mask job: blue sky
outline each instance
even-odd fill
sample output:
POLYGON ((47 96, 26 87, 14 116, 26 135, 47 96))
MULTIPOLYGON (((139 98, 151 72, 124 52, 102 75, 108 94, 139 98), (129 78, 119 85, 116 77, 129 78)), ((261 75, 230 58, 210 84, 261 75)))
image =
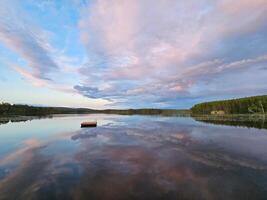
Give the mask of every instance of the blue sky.
POLYGON ((132 108, 149 107, 172 108, 189 108, 194 104, 202 101, 267 94, 267 0, 189 0, 185 1, 163 0, 41 0, 0 0, 0 101, 38 105, 101 108, 132 108))

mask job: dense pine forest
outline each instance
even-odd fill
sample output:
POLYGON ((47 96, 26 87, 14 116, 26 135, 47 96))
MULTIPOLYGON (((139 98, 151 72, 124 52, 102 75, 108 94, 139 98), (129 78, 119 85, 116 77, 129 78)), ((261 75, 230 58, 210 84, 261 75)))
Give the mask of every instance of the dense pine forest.
POLYGON ((215 113, 224 114, 255 114, 266 113, 267 109, 267 95, 263 95, 265 96, 257 96, 241 98, 237 99, 225 100, 217 101, 202 103, 196 105, 191 108, 192 114, 196 114, 200 115, 207 114, 217 114, 215 113))

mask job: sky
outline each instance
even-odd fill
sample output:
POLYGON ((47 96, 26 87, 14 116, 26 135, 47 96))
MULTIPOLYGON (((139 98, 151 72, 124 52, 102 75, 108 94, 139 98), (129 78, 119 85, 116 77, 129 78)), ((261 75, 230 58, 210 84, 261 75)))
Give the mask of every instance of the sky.
POLYGON ((267 94, 267 0, 131 0, 0 0, 0 101, 23 104, 51 106, 85 107, 99 109, 110 108, 188 108, 197 103, 206 101, 267 94))

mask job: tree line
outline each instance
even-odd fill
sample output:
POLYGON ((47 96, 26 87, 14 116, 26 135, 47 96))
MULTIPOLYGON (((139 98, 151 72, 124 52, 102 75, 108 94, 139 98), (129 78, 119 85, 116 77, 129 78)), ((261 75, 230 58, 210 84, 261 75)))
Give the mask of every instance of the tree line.
POLYGON ((41 107, 25 105, 11 104, 7 103, 3 102, 5 103, 0 103, 0 116, 43 116, 55 114, 80 114, 101 113, 110 114, 131 115, 164 115, 168 116, 179 115, 179 116, 183 115, 189 115, 191 111, 187 110, 165 109, 153 109, 149 108, 145 109, 120 109, 122 110, 117 109, 97 110, 85 108, 77 108, 55 107, 41 107))
POLYGON ((210 114, 215 111, 222 111, 226 114, 251 114, 262 113, 266 113, 267 109, 267 95, 262 95, 264 96, 257 96, 241 98, 228 100, 224 100, 208 102, 197 104, 195 105, 191 108, 192 114, 210 114))
POLYGON ((18 104, 0 103, 0 116, 44 116, 54 114, 78 114, 101 113, 111 114, 132 115, 136 114, 141 115, 155 115, 178 116, 187 116, 191 114, 204 115, 210 114, 215 111, 222 111, 226 114, 247 114, 262 113, 266 113, 267 109, 267 94, 262 96, 258 96, 248 97, 236 99, 216 101, 202 103, 194 105, 190 110, 164 109, 155 109, 151 108, 139 109, 117 109, 97 110, 85 108, 78 108, 56 107, 40 107, 36 106, 22 105, 18 104))
POLYGON ((84 108, 76 108, 56 107, 42 107, 25 105, 13 104, 13 105, 8 103, 2 102, 4 103, 0 103, 0 116, 42 116, 54 114, 84 114, 93 112, 93 110, 84 108))
POLYGON ((115 109, 111 109, 103 110, 99 111, 99 112, 107 114, 112 114, 129 115, 156 115, 173 116, 185 116, 190 115, 190 110, 183 109, 185 110, 179 109, 158 109, 148 108, 145 108, 141 109, 120 109, 122 110, 115 109))

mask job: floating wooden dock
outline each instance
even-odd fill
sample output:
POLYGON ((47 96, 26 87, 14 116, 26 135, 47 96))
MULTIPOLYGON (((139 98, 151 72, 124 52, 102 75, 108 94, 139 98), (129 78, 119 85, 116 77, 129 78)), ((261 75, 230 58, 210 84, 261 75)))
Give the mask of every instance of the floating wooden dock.
POLYGON ((97 125, 97 121, 89 121, 85 122, 82 122, 81 124, 81 128, 92 127, 96 127, 97 125))

